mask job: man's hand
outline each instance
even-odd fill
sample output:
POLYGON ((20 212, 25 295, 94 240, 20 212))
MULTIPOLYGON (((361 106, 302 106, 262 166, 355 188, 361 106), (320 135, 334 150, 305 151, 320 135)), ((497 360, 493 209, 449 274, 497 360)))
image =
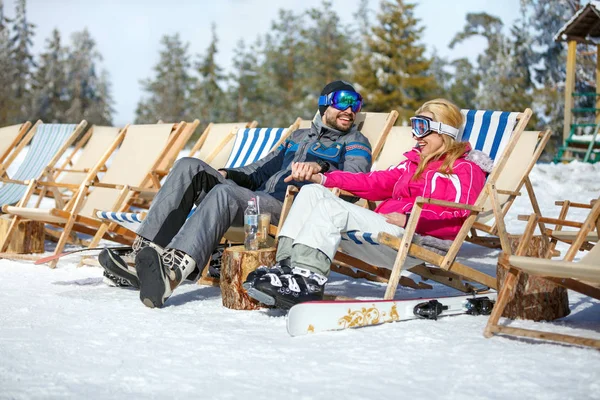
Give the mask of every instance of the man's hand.
POLYGON ((217 171, 225 178, 227 178, 227 171, 221 170, 217 171))
POLYGON ((386 222, 400 227, 403 228, 406 226, 407 218, 406 214, 404 214, 393 212, 395 213, 385 214, 381 214, 386 218, 386 222))
POLYGON ((285 182, 289 182, 293 180, 301 182, 306 181, 310 181, 314 183, 321 183, 321 178, 318 174, 322 168, 315 162, 294 162, 292 165, 291 174, 283 180, 285 182))

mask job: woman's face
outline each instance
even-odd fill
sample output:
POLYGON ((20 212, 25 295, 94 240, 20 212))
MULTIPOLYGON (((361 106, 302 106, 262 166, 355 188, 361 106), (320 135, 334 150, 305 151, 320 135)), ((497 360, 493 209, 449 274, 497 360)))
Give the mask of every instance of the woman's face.
MULTIPOLYGON (((421 138, 414 136, 413 137, 417 142, 422 154, 426 156, 435 152, 444 146, 442 135, 435 132, 432 132, 425 137, 421 138)), ((425 111, 420 113, 420 115, 428 117, 434 119, 434 115, 430 112, 425 111)))

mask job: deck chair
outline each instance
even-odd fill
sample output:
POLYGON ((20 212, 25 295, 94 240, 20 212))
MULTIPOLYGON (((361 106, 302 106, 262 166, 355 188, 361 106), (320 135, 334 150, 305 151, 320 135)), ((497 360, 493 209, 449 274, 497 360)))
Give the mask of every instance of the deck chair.
MULTIPOLYGON (((521 328, 515 328, 498 324, 506 306, 514 296, 515 288, 521 271, 531 275, 543 277, 555 283, 593 298, 600 299, 600 242, 596 242, 589 252, 583 256, 579 262, 572 262, 591 231, 600 229, 600 198, 592 206, 589 214, 574 239, 563 260, 555 260, 522 256, 526 250, 526 246, 533 234, 540 217, 534 213, 530 217, 520 245, 515 255, 502 255, 509 266, 509 270, 498 296, 497 301, 484 331, 484 336, 489 338, 494 335, 522 336, 537 339, 547 340, 594 347, 600 349, 600 340, 568 335, 521 328)), ((546 221, 554 224, 556 221, 546 221)))
MULTIPOLYGON (((243 166, 259 160, 281 145, 291 133, 296 129, 297 125, 295 123, 288 128, 246 128, 237 130, 235 139, 232 145, 233 152, 229 155, 224 167, 231 168, 243 166)), ((100 208, 96 210, 96 217, 124 227, 136 233, 146 213, 132 212, 116 212, 100 208)), ((231 241, 243 241, 243 228, 232 227, 226 234, 226 238, 231 241)))
POLYGON ((187 143, 194 133, 200 123, 201 122, 197 119, 192 122, 186 124, 185 128, 178 136, 176 140, 165 155, 163 159, 154 172, 153 183, 155 187, 160 187, 160 180, 166 176, 179 156, 179 155, 187 143))
MULTIPOLYGON (((2 177, 10 164, 16 155, 16 154, 7 162, 9 156, 17 147, 19 143, 24 137, 31 127, 31 122, 27 121, 24 123, 0 128, 0 177, 2 177)), ((38 124, 42 122, 39 120, 38 124)))
MULTIPOLYGON (((156 188, 148 189, 146 185, 151 180, 151 176, 185 127, 185 122, 177 124, 135 125, 124 128, 97 164, 86 176, 73 199, 62 208, 45 209, 25 207, 37 184, 34 180, 29 186, 28 191, 17 206, 3 206, 3 212, 15 216, 4 240, 0 245, 0 251, 5 251, 8 245, 10 230, 15 228, 18 218, 27 218, 63 228, 54 253, 59 254, 69 239, 71 231, 80 232, 94 236, 88 246, 93 247, 103 238, 126 244, 130 244, 134 237, 127 231, 111 225, 96 218, 94 212, 97 209, 116 211, 127 211, 135 194, 147 191, 157 192, 156 188), (106 166, 106 162, 120 144, 119 150, 99 182, 93 183, 101 169, 106 166)), ((61 185, 57 183, 38 182, 42 185, 61 185)), ((56 266, 56 260, 50 263, 51 268, 56 266)), ((1 254, 3 258, 10 258, 10 255, 1 254)))
MULTIPOLYGON (((551 135, 551 130, 544 131, 524 131, 519 138, 512 152, 508 155, 506 163, 508 167, 496 180, 496 192, 501 208, 502 217, 506 216, 515 200, 525 186, 532 209, 541 216, 541 212, 529 175, 534 166, 538 161, 551 135)), ((494 214, 490 206, 490 199, 485 205, 486 211, 479 214, 467 239, 470 242, 492 248, 500 248, 501 246, 498 236, 498 228, 494 214)))
POLYGON ((231 141, 233 140, 238 129, 245 128, 254 128, 258 126, 257 120, 249 122, 221 123, 210 123, 205 129, 190 151, 188 156, 198 158, 206 162, 210 165, 215 165, 222 167, 226 161, 228 156, 231 152, 232 145, 231 141))
POLYGON ((77 125, 71 124, 39 124, 35 130, 31 129, 19 144, 21 148, 30 143, 30 147, 25 158, 13 176, 0 178, 1 185, 0 190, 0 205, 12 205, 20 201, 25 193, 30 180, 44 181, 52 178, 51 169, 56 166, 62 156, 88 124, 85 120, 77 125))
MULTIPOLYGON (((503 249, 510 246, 503 222, 496 184, 506 170, 507 160, 517 144, 531 115, 531 110, 527 109, 521 113, 462 110, 465 117, 465 124, 461 129, 461 133, 467 132, 466 136, 474 149, 486 152, 494 161, 494 167, 488 178, 486 186, 473 206, 430 199, 418 198, 407 224, 404 235, 401 239, 383 233, 378 235, 367 232, 349 232, 342 235, 341 251, 337 252, 335 262, 348 267, 352 267, 374 275, 374 280, 381 278, 388 281, 385 299, 393 299, 398 283, 406 277, 400 277, 403 266, 410 272, 465 292, 472 292, 477 288, 464 280, 475 282, 490 288, 496 288, 497 284, 495 278, 455 261, 458 251, 479 214, 490 209, 494 210, 503 249), (429 239, 415 234, 416 224, 423 206, 427 203, 435 203, 471 211, 456 239, 441 249, 429 239), (424 261, 437 267, 423 266, 424 261)), ((411 287, 420 286, 409 283, 411 287)))
POLYGON ((78 142, 60 166, 56 167, 48 167, 53 176, 48 180, 65 184, 70 186, 61 188, 44 186, 39 192, 36 207, 39 207, 42 200, 47 196, 54 198, 60 203, 65 195, 69 188, 76 189, 84 179, 89 171, 93 168, 116 138, 121 129, 114 127, 99 126, 93 125, 78 142))

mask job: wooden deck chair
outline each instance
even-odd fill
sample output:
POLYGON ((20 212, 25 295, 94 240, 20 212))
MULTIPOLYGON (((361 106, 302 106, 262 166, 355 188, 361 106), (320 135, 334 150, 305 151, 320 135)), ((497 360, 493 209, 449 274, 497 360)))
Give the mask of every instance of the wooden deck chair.
MULTIPOLYGON (((8 157, 17 147, 19 143, 25 136, 31 127, 31 122, 27 121, 24 123, 0 128, 0 177, 4 176, 5 172, 12 161, 16 157, 16 153, 9 161, 8 157)), ((38 124, 42 122, 39 120, 38 124)))
MULTIPOLYGON (((230 154, 224 167, 231 168, 243 166, 259 160, 281 145, 290 134, 296 129, 297 125, 295 123, 288 128, 249 128, 239 129, 236 133, 236 138, 232 146, 233 152, 230 154)), ((136 233, 145 215, 144 213, 112 212, 106 209, 97 208, 96 213, 96 217, 122 226, 136 233)), ((226 238, 231 241, 243 241, 243 228, 233 227, 226 234, 226 238)))
POLYGON ((31 144, 25 158, 13 176, 0 179, 3 184, 0 188, 0 205, 12 205, 20 201, 26 192, 30 180, 44 181, 52 178, 52 168, 56 166, 59 160, 87 125, 87 121, 83 121, 77 125, 71 124, 39 124, 35 130, 31 129, 21 142, 20 147, 31 144))
MULTIPOLYGON (((541 218, 542 222, 555 225, 555 229, 546 229, 545 233, 550 239, 550 244, 547 257, 554 253, 555 247, 559 241, 572 245, 576 237, 580 234, 579 230, 582 226, 582 223, 568 219, 568 213, 572 208, 591 209, 596 200, 592 200, 589 204, 573 202, 567 200, 554 202, 556 206, 562 206, 557 219, 541 218), (579 229, 577 230, 569 229, 569 227, 579 229), (567 226, 567 230, 563 229, 567 226)), ((591 230, 586 236, 584 241, 581 246, 581 250, 589 250, 600 240, 599 235, 599 228, 591 230)), ((519 220, 528 220, 528 216, 519 215, 519 220)))
POLYGON ((600 300, 600 242, 596 242, 589 252, 583 256, 579 262, 572 262, 591 230, 600 230, 600 199, 595 202, 563 260, 555 260, 521 256, 525 253, 527 244, 531 239, 540 218, 536 213, 531 215, 516 255, 502 255, 509 269, 485 329, 484 336, 488 338, 496 334, 501 335, 520 336, 543 340, 547 340, 594 347, 600 349, 600 340, 568 335, 521 328, 516 328, 498 324, 503 311, 514 296, 515 289, 521 271, 531 275, 543 277, 569 289, 600 300))
MULTIPOLYGON (((413 283, 400 276, 403 267, 416 274, 465 292, 474 291, 475 287, 459 278, 480 283, 491 288, 497 287, 495 278, 455 261, 459 249, 480 212, 487 211, 486 207, 494 209, 494 216, 501 216, 495 183, 501 176, 507 165, 507 160, 515 147, 531 115, 531 110, 527 109, 522 113, 514 113, 462 110, 467 117, 460 132, 468 131, 467 137, 475 149, 486 152, 494 161, 494 167, 489 176, 485 187, 474 206, 428 199, 418 198, 410 217, 402 239, 385 234, 374 235, 368 232, 350 232, 342 235, 341 247, 344 252, 338 252, 335 261, 389 280, 385 298, 390 300, 394 296, 398 283, 401 279, 413 287, 413 283), (415 235, 416 224, 423 206, 427 203, 435 203, 470 210, 471 214, 465 222, 456 239, 444 249, 435 248, 427 237, 415 235), (487 119, 484 124, 480 118, 468 118, 476 112, 487 119), (438 267, 422 266, 423 261, 438 267), (493 200, 488 204, 488 197, 493 200)), ((503 218, 499 217, 497 225, 503 247, 510 247, 503 223, 503 218)))
POLYGON ((155 184, 157 179, 159 181, 168 174, 174 163, 185 146, 194 133, 200 123, 201 122, 197 119, 190 123, 187 123, 185 128, 177 138, 166 155, 153 173, 156 178, 154 183, 155 187, 161 187, 155 184))
POLYGON ((249 122, 221 123, 210 123, 205 129, 198 140, 191 149, 188 156, 198 158, 212 165, 213 161, 217 165, 223 165, 231 151, 231 142, 235 136, 235 132, 239 129, 244 128, 253 128, 258 126, 257 120, 249 122), (217 156, 220 156, 216 161, 217 156), (228 147, 228 149, 223 148, 228 147))
MULTIPOLYGON (((120 129, 115 127, 99 126, 93 125, 79 141, 59 167, 50 167, 49 170, 52 174, 50 181, 76 186, 78 187, 85 178, 87 174, 98 162, 106 151, 112 144, 119 133, 120 129)), ((38 200, 35 207, 38 207, 45 196, 49 195, 57 200, 64 196, 64 192, 68 190, 67 186, 62 188, 54 187, 43 187, 38 194, 38 200)))
MULTIPOLYGON (((512 152, 508 155, 506 163, 507 167, 497 178, 495 185, 498 199, 504 218, 520 192, 525 184, 532 209, 541 216, 541 212, 538 203, 529 175, 534 166, 538 161, 551 135, 551 131, 547 130, 542 132, 536 131, 524 131, 519 138, 512 152)), ((490 198, 485 205, 486 212, 480 213, 467 239, 470 242, 489 247, 496 248, 502 247, 498 236, 498 228, 494 214, 491 208, 490 198), (478 231, 484 232, 484 236, 480 235, 478 231)))
MULTIPOLYGON (((185 122, 180 122, 175 129, 175 124, 137 125, 129 126, 123 129, 95 167, 89 172, 77 191, 76 196, 62 209, 55 208, 51 209, 29 208, 25 206, 38 183, 34 181, 28 186, 28 191, 17 206, 3 206, 3 212, 15 216, 5 239, 0 245, 0 251, 7 249, 10 230, 14 228, 19 217, 45 222, 63 229, 54 254, 60 254, 69 238, 71 231, 80 232, 94 236, 89 245, 94 248, 102 238, 129 244, 133 238, 126 230, 118 228, 96 218, 93 210, 100 209, 115 211, 127 211, 130 200, 137 193, 147 191, 157 191, 157 189, 146 189, 146 183, 152 180, 151 176, 163 159, 178 136, 185 128, 185 122), (92 184, 110 156, 120 144, 119 150, 112 159, 111 163, 106 172, 98 182, 92 184)), ((42 185, 62 185, 57 183, 38 182, 42 185)), ((2 258, 10 258, 10 255, 2 254, 2 258)), ((56 260, 49 265, 53 268, 56 264, 56 260)))

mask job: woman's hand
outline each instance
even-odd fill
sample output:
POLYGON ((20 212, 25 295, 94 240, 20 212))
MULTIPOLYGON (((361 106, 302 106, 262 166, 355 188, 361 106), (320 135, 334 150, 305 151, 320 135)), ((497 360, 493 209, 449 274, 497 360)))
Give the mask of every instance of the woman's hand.
POLYGON ((301 182, 305 181, 309 181, 315 183, 321 183, 321 177, 319 174, 321 167, 315 162, 293 162, 290 175, 284 179, 284 182, 289 182, 293 180, 301 182))
POLYGON ((385 214, 382 215, 386 218, 386 222, 400 227, 403 228, 406 226, 407 219, 407 215, 405 214, 398 213, 394 212, 395 213, 385 214))

